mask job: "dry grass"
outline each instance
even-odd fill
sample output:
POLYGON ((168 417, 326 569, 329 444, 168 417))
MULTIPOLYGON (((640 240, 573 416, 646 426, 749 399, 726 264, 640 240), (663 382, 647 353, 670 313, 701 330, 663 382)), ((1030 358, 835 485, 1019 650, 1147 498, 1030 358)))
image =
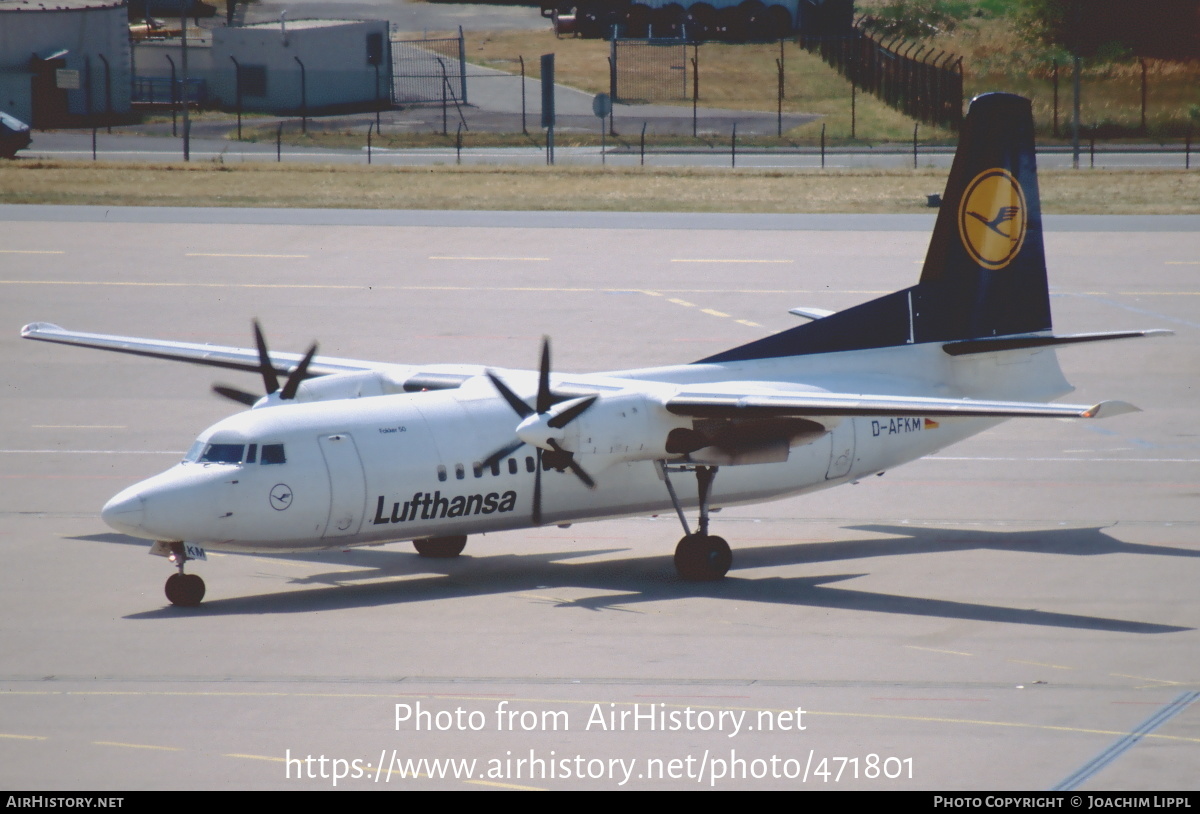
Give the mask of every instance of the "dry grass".
MULTIPOLYGON (((526 76, 540 77, 539 55, 555 53, 555 81, 591 93, 609 92, 610 42, 556 37, 548 28, 541 31, 472 32, 466 38, 466 57, 470 62, 519 75, 519 57, 524 57, 526 76)), ((705 106, 767 111, 777 110, 777 60, 780 56, 779 44, 703 44, 698 48, 700 103, 705 106)), ((790 41, 784 44, 785 91, 784 112, 822 114, 830 142, 845 143, 851 136, 851 84, 820 60, 790 41)), ((858 93, 855 108, 855 143, 879 143, 911 140, 913 121, 869 95, 858 93)), ((821 120, 784 133, 793 143, 812 144, 820 140, 821 120)), ((696 51, 688 47, 687 100, 663 101, 655 103, 689 105, 692 86, 691 60, 696 51)), ((953 134, 942 129, 922 125, 923 139, 951 139, 953 134)))
MULTIPOLYGON (((7 203, 176 206, 312 207, 344 208, 829 213, 925 213, 925 195, 943 189, 945 171, 766 171, 721 169, 462 167, 402 168, 259 164, 136 165, 113 163, 15 161, 0 164, 0 201, 7 203)), ((1200 214, 1200 173, 1177 171, 1051 171, 1042 173, 1043 208, 1050 213, 1111 214, 1200 214)))

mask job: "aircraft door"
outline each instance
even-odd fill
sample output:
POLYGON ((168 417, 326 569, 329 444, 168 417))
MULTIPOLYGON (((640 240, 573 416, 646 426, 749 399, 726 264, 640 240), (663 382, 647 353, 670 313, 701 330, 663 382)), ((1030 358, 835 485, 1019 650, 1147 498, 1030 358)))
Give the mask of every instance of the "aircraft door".
POLYGON ((326 526, 322 538, 344 537, 357 534, 363 521, 366 499, 366 479, 361 459, 353 439, 347 432, 319 437, 319 444, 328 471, 330 490, 330 507, 326 526))
POLYGON ((830 463, 826 475, 826 479, 834 479, 846 476, 851 470, 854 460, 856 443, 855 439, 854 418, 846 417, 830 431, 831 445, 830 463))

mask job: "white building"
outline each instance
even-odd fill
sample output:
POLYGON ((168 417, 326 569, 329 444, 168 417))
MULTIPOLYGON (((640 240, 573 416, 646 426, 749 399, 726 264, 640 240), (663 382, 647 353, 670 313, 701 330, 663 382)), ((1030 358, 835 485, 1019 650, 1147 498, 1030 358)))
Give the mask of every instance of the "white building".
POLYGON ((72 118, 107 113, 124 113, 130 110, 131 70, 126 4, 121 0, 0 0, 0 109, 36 127, 55 127, 79 122, 72 118))
MULTIPOLYGON (((390 103, 392 73, 387 21, 282 20, 278 23, 212 29, 201 39, 188 39, 188 79, 204 81, 206 102, 232 111, 238 104, 238 75, 240 79, 242 110, 283 113, 338 108, 361 108, 390 103)), ((176 64, 177 78, 181 80, 180 40, 146 41, 135 46, 136 73, 140 77, 170 78, 169 54, 176 64)))

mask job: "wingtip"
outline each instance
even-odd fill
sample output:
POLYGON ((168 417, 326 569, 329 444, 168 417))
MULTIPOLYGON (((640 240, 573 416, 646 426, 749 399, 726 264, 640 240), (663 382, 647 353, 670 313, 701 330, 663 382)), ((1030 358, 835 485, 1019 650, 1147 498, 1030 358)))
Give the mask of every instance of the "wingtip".
POLYGON ((32 322, 23 326, 21 330, 21 336, 24 338, 29 338, 35 334, 50 331, 63 331, 61 327, 55 324, 46 322, 32 322))
POLYGON ((1082 415, 1087 418, 1107 418, 1128 413, 1141 412, 1140 408, 1127 402, 1121 401, 1106 401, 1095 405, 1082 415))

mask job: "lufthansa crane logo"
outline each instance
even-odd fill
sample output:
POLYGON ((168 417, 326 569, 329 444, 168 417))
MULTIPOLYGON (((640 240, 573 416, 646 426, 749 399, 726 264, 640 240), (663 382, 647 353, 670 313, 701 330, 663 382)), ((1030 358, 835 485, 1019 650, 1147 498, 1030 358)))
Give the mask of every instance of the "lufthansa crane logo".
POLYGON ((290 506, 293 498, 293 493, 290 487, 285 484, 281 483, 275 485, 271 490, 269 494, 270 505, 277 511, 284 511, 290 506))
POLYGON ((988 269, 997 270, 1005 268, 1020 253, 1026 233, 1028 220, 1025 196, 1016 178, 1006 170, 998 168, 982 171, 970 182, 961 200, 958 213, 958 226, 963 245, 974 261, 988 269))

